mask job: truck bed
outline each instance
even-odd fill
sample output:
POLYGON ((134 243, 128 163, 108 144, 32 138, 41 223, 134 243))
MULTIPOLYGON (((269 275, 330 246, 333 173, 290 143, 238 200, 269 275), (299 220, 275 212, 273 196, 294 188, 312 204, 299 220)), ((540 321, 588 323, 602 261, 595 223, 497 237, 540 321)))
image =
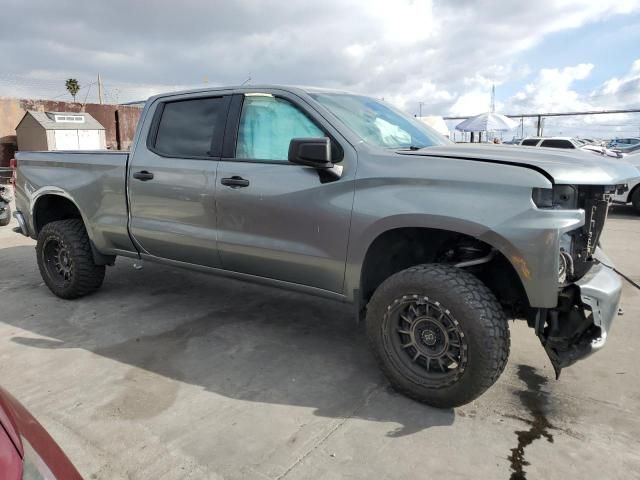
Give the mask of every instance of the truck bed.
POLYGON ((38 220, 38 204, 50 195, 57 195, 70 199, 78 206, 90 237, 97 249, 106 254, 114 254, 135 251, 127 232, 126 173, 128 152, 94 151, 45 151, 43 152, 17 152, 18 171, 15 196, 17 206, 27 217, 30 233, 34 238, 37 234, 38 220))

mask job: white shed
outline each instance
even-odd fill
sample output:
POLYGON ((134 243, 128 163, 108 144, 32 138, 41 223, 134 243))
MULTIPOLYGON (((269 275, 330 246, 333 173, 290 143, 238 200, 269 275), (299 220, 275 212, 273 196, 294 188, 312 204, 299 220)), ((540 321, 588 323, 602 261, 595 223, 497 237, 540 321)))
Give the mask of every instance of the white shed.
POLYGON ((18 150, 106 150, 106 140, 104 127, 88 113, 56 112, 49 112, 27 111, 16 128, 18 150))

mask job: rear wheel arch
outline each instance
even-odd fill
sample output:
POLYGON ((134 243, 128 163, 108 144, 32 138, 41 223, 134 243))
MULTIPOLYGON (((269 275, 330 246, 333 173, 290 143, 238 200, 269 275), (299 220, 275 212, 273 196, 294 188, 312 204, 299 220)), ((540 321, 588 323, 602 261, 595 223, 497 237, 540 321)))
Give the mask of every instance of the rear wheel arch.
POLYGON ((112 265, 115 260, 115 256, 111 255, 105 255, 99 252, 93 241, 91 231, 87 228, 87 224, 81 211, 75 202, 68 196, 57 193, 47 193, 40 196, 36 199, 31 212, 34 231, 34 237, 37 238, 41 230, 48 224, 55 221, 76 219, 81 221, 84 226, 88 236, 94 261, 98 265, 112 265))
POLYGON ((36 237, 45 225, 54 221, 72 219, 80 219, 85 223, 80 210, 74 201, 67 197, 56 193, 47 193, 37 198, 32 209, 32 220, 34 229, 34 233, 36 237))

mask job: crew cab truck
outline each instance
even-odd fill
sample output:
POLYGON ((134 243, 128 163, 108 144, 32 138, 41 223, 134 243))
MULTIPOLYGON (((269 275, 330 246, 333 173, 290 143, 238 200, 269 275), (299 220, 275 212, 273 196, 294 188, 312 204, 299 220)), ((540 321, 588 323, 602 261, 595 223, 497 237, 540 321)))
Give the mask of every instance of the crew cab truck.
POLYGON ((507 318, 525 319, 541 341, 557 372, 603 346, 619 306, 622 282, 598 245, 611 197, 638 173, 633 167, 582 153, 482 145, 455 145, 415 119, 374 98, 323 89, 253 86, 198 90, 154 96, 146 102, 130 152, 18 152, 15 195, 20 232, 37 240, 36 258, 44 283, 58 296, 70 300, 97 290, 117 256, 131 257, 293 289, 353 304, 356 318, 366 320, 366 333, 378 363, 394 387, 415 399, 441 408, 464 404, 478 397, 496 381, 506 365, 510 344, 507 318))

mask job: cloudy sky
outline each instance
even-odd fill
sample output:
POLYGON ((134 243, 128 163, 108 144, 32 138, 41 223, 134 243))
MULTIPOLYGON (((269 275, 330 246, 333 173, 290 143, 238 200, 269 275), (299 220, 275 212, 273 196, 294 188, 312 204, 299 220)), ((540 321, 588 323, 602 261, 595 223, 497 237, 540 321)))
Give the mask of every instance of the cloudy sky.
MULTIPOLYGON (((141 99, 158 92, 208 84, 271 83, 328 86, 382 97, 414 115, 422 102, 422 114, 469 115, 489 110, 491 85, 496 84, 496 110, 509 114, 640 107, 640 0, 541 0, 533 1, 481 0, 322 0, 234 0, 138 0, 80 1, 74 0, 3 0, 3 27, 0 31, 0 95, 67 99, 63 81, 72 76, 81 82, 80 100, 96 101, 96 74, 101 73, 107 102, 123 102, 141 99)), ((579 119, 547 119, 545 134, 617 135, 640 135, 640 115, 596 116, 579 119)))

